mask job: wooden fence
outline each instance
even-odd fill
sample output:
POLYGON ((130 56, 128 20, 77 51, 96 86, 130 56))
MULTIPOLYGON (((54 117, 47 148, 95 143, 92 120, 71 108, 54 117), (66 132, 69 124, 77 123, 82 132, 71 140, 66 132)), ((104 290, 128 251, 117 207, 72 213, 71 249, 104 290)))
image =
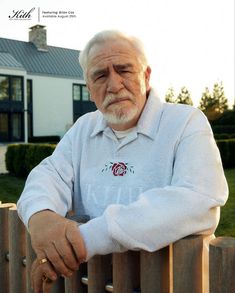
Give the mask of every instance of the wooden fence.
MULTIPOLYGON (((209 261, 209 279, 207 270, 208 258, 204 247, 205 241, 209 240, 208 236, 191 236, 180 240, 173 244, 156 252, 152 253, 144 251, 130 251, 123 253, 104 256, 95 256, 86 264, 82 264, 77 272, 70 278, 60 278, 55 284, 52 290, 53 293, 101 293, 105 292, 126 293, 140 292, 143 293, 217 293, 235 293, 235 238, 229 237, 221 237, 211 240, 210 238, 209 261), (208 288, 208 279, 210 286, 210 291, 208 288)), ((31 247, 30 238, 18 216, 16 208, 14 204, 0 204, 0 293, 32 293, 29 277, 31 264, 35 257, 34 253, 31 247)))

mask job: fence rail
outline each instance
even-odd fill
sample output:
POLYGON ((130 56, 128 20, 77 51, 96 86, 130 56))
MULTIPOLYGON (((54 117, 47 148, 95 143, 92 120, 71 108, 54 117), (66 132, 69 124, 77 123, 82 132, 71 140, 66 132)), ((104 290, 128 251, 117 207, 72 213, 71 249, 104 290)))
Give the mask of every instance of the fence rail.
MULTIPOLYGON (((231 293, 235 292, 235 238, 229 237, 221 237, 211 240, 211 236, 207 236, 197 235, 184 238, 169 246, 155 252, 151 253, 144 251, 128 251, 124 253, 93 257, 87 264, 82 264, 77 272, 70 278, 64 278, 60 277, 53 287, 52 293, 101 293, 105 292, 124 293, 132 293, 136 292, 147 293, 182 293, 186 292, 195 293, 231 293), (210 241, 209 257, 204 244, 210 241), (211 286, 209 291, 208 283, 211 286)), ((31 246, 30 237, 19 218, 17 212, 15 204, 10 203, 4 204, 0 204, 0 293, 32 293, 30 282, 30 268, 35 256, 31 246)))

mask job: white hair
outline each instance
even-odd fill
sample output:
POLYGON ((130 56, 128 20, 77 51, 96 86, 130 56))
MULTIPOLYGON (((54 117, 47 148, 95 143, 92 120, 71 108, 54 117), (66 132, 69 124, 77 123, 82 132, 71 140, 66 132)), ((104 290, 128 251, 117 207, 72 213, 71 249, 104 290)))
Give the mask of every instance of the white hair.
POLYGON ((80 52, 79 59, 80 64, 83 70, 85 80, 87 80, 87 72, 88 56, 91 49, 95 44, 99 44, 104 43, 111 40, 116 41, 117 39, 124 40, 125 40, 136 50, 137 54, 137 58, 140 64, 145 68, 148 66, 148 61, 142 41, 137 38, 133 36, 128 35, 125 33, 115 30, 106 30, 98 33, 91 38, 86 45, 84 49, 80 52))

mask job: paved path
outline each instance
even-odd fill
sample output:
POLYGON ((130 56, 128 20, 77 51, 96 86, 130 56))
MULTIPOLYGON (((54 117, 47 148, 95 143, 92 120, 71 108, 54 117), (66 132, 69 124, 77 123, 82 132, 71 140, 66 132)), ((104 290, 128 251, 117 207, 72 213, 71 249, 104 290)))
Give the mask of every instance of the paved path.
POLYGON ((3 144, 0 144, 0 174, 4 173, 8 173, 7 172, 5 165, 5 152, 6 154, 7 145, 3 144))

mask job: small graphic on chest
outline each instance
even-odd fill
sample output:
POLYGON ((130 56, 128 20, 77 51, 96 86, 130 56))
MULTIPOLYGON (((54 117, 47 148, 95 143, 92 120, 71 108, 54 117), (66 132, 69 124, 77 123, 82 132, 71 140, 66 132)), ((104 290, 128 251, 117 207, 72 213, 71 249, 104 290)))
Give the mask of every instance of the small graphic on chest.
POLYGON ((102 169, 102 172, 109 171, 111 171, 112 172, 114 176, 123 176, 129 172, 134 174, 134 166, 129 166, 129 163, 119 162, 110 162, 104 165, 106 166, 102 169))

